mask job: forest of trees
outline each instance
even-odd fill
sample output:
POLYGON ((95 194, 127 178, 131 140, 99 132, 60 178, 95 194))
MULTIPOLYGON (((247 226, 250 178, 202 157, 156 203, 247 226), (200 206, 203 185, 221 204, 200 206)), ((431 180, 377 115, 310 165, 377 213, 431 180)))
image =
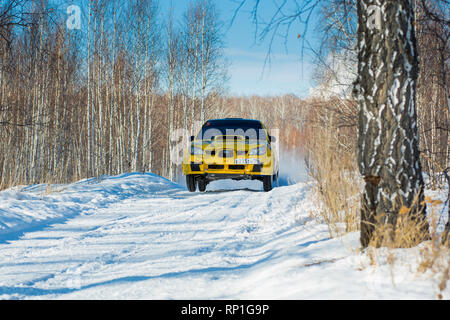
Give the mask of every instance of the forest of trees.
MULTIPOLYGON (((329 90, 334 94, 304 100, 292 95, 276 97, 234 97, 227 93, 228 63, 224 54, 224 23, 212 0, 193 0, 180 18, 172 12, 161 12, 157 0, 82 0, 81 29, 68 29, 68 5, 56 0, 1 0, 0 14, 0 189, 15 185, 48 182, 64 183, 84 178, 133 171, 150 171, 177 181, 180 171, 178 154, 173 148, 196 131, 206 118, 247 117, 262 119, 269 128, 280 128, 283 149, 311 148, 310 139, 332 124, 336 143, 353 156, 356 149, 358 107, 350 95, 351 81, 356 78, 356 0, 322 0, 322 18, 323 51, 317 53, 318 68, 317 87, 322 94, 329 90), (332 89, 343 80, 343 95, 332 89)), ((449 152, 449 106, 448 101, 449 65, 449 24, 435 17, 443 16, 441 1, 415 1, 415 24, 419 56, 419 69, 417 89, 417 109, 420 150, 424 169, 436 180, 442 179, 442 174, 448 166, 449 152)), ((286 25, 295 17, 287 15, 273 20, 286 25)), ((267 35, 272 31, 281 33, 277 28, 262 29, 267 35)))
MULTIPOLYGON (((294 95, 241 97, 230 95, 227 90, 228 62, 224 53, 224 23, 212 0, 191 1, 181 16, 172 8, 163 14, 156 0, 81 0, 81 13, 58 0, 0 0, 0 190, 17 185, 43 183, 65 183, 87 178, 131 172, 153 172, 174 181, 180 180, 182 149, 207 118, 241 117, 261 119, 269 128, 279 129, 281 151, 304 152, 309 173, 314 177, 326 208, 325 221, 345 222, 347 231, 374 224, 375 215, 385 216, 394 225, 400 205, 389 200, 402 195, 400 203, 412 210, 413 202, 423 207, 423 187, 442 187, 449 179, 450 140, 449 41, 448 0, 386 1, 381 9, 385 11, 383 17, 377 17, 371 1, 341 0, 303 1, 292 13, 285 9, 286 1, 265 22, 259 14, 259 0, 238 0, 236 15, 244 4, 251 4, 250 17, 257 25, 255 38, 288 37, 294 21, 309 26, 312 9, 320 8, 321 23, 317 28, 322 37, 320 49, 313 50, 317 63, 317 83, 310 98, 301 99, 294 95), (360 198, 359 179, 349 172, 360 172, 365 181, 366 190, 360 198), (379 23, 384 18, 383 27, 373 29, 369 23, 379 23), (385 37, 380 31, 395 34, 400 38, 385 37), (422 181, 422 167, 427 179, 422 181), (386 196, 379 201, 380 192, 386 196)), ((361 231, 363 247, 369 240, 361 231)))
POLYGON ((226 95, 227 62, 223 54, 223 24, 212 1, 200 0, 192 2, 180 18, 175 19, 172 8, 167 14, 161 12, 157 1, 151 0, 85 0, 81 18, 81 29, 69 29, 67 6, 52 0, 7 0, 0 3, 0 189, 16 185, 36 183, 63 183, 85 178, 134 171, 150 171, 174 180, 178 178, 180 168, 174 146, 196 131, 206 118, 232 116, 253 117, 266 121, 269 127, 277 128, 290 122, 285 139, 300 139, 301 113, 297 108, 302 102, 294 96, 268 98, 252 97, 231 97, 226 95))
POLYGON ((220 39, 220 29, 214 8, 209 1, 198 1, 187 10, 182 21, 172 21, 172 15, 164 22, 156 1, 130 1, 108 0, 86 1, 81 30, 71 30, 66 27, 67 14, 59 12, 57 4, 46 0, 33 1, 10 0, 2 2, 0 17, 0 136, 2 142, 0 146, 0 187, 17 184, 47 182, 66 182, 81 178, 132 171, 152 171, 173 178, 168 141, 170 132, 181 124, 192 131, 194 122, 206 118, 213 99, 220 94, 226 75, 220 39))

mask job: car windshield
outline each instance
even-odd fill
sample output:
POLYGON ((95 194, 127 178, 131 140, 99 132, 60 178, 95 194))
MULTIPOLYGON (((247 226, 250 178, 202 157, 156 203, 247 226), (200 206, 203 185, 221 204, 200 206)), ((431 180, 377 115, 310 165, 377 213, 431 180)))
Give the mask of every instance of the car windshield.
POLYGON ((210 120, 205 123, 202 128, 197 137, 197 140, 201 140, 224 139, 229 137, 234 139, 236 136, 240 137, 244 137, 249 140, 267 140, 266 132, 265 132, 260 121, 254 120, 237 119, 235 120, 222 119, 220 120, 210 120))

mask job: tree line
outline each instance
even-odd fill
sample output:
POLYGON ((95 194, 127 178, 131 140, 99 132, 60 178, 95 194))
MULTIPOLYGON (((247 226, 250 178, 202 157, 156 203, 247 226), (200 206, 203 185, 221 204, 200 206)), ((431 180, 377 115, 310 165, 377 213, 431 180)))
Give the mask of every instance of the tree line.
POLYGON ((112 175, 128 171, 152 171, 175 180, 176 173, 171 146, 171 132, 181 127, 191 133, 198 129, 194 126, 208 117, 212 111, 212 101, 222 94, 227 74, 227 66, 223 54, 223 28, 213 1, 199 0, 191 3, 181 18, 175 18, 172 8, 167 16, 162 13, 156 0, 91 0, 81 1, 81 30, 67 28, 66 5, 51 0, 4 0, 0 4, 0 187, 29 183, 52 182, 66 182, 87 177, 96 177, 106 174, 112 175))

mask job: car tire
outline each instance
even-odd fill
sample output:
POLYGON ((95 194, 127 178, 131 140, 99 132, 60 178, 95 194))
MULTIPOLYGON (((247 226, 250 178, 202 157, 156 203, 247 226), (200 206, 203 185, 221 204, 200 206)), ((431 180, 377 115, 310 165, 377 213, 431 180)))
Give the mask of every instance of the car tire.
POLYGON ((198 187, 200 192, 204 192, 206 191, 207 181, 205 179, 202 179, 198 180, 198 187))
POLYGON ((265 192, 271 191, 273 187, 272 182, 273 178, 272 175, 266 175, 264 176, 263 177, 263 187, 265 192))
POLYGON ((195 176, 193 175, 186 175, 186 184, 189 191, 190 192, 194 192, 196 191, 196 187, 195 176))

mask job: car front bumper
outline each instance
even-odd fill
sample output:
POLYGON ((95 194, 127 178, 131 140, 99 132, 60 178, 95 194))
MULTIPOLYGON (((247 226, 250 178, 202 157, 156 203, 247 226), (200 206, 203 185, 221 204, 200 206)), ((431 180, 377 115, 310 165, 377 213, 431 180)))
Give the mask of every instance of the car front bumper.
POLYGON ((197 162, 183 163, 183 174, 188 175, 192 174, 197 175, 204 175, 211 179, 226 179, 228 178, 251 179, 251 176, 272 175, 274 174, 274 169, 273 162, 269 160, 269 161, 258 164, 245 164, 223 163, 211 163, 197 162))

